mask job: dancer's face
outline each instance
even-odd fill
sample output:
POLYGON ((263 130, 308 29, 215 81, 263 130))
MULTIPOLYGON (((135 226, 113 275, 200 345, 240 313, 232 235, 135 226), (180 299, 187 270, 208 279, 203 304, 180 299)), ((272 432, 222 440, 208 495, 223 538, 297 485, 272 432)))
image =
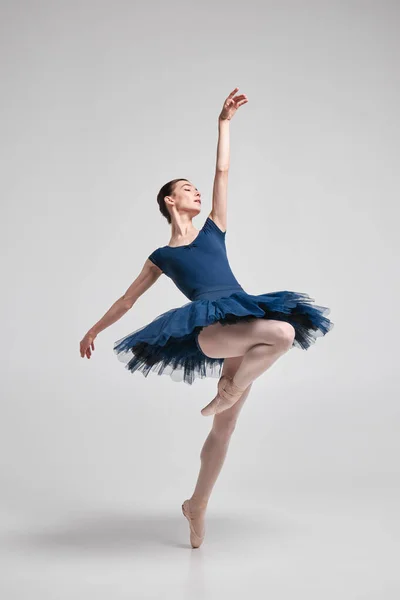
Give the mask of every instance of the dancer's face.
POLYGON ((172 197, 174 201, 175 207, 179 210, 185 211, 192 212, 196 215, 201 211, 201 194, 194 185, 190 182, 183 180, 176 183, 173 195, 172 197))

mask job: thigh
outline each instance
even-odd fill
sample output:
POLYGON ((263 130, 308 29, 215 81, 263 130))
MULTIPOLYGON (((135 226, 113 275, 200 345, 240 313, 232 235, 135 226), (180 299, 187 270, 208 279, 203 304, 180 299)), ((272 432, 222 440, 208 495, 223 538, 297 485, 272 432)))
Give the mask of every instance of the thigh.
POLYGON ((282 330, 287 326, 292 327, 287 323, 277 320, 260 318, 254 317, 254 319, 247 321, 241 321, 237 323, 223 325, 218 322, 214 323, 203 328, 198 335, 198 343, 203 353, 210 358, 226 358, 242 356, 253 346, 260 343, 269 344, 277 344, 282 338, 282 330))

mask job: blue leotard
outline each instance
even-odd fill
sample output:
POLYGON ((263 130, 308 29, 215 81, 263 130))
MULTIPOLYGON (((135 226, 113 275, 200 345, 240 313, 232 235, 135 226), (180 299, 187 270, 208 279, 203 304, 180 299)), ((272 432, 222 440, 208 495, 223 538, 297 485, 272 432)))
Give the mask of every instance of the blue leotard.
POLYGON ((226 231, 222 231, 209 216, 194 240, 189 244, 175 247, 165 246, 156 249, 148 258, 162 270, 175 284, 182 293, 190 300, 207 299, 214 299, 243 289, 233 274, 228 260, 225 242, 226 231))
POLYGON ((165 246, 157 248, 147 257, 165 273, 191 302, 161 314, 148 324, 122 338, 114 343, 114 351, 130 372, 140 371, 145 377, 152 371, 158 374, 168 374, 174 380, 192 384, 196 378, 211 377, 220 377, 224 359, 206 356, 201 349, 198 340, 199 333, 206 326, 218 322, 224 325, 261 318, 287 321, 292 324, 295 330, 294 346, 307 350, 317 337, 325 335, 335 325, 326 317, 330 312, 329 308, 313 304, 314 300, 306 294, 287 290, 254 295, 247 293, 235 277, 229 264, 226 247, 226 235, 211 218, 207 217, 206 221, 194 240, 188 244, 175 247, 165 246))

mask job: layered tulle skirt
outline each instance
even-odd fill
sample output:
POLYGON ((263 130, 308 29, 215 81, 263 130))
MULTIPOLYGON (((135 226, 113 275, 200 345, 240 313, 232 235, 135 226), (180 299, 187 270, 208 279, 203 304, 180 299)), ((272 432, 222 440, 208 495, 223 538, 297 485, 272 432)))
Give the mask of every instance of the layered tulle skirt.
POLYGON ((175 381, 182 381, 191 385, 196 378, 213 377, 219 378, 221 374, 224 358, 212 358, 205 355, 200 348, 197 337, 203 328, 218 321, 224 325, 261 318, 287 321, 295 328, 295 337, 292 346, 306 350, 320 337, 329 332, 334 324, 326 317, 330 312, 329 308, 316 305, 308 294, 289 291, 280 291, 257 295, 251 295, 241 290, 228 296, 212 299, 201 299, 192 301, 180 307, 171 309, 157 317, 147 325, 133 332, 114 343, 114 351, 121 362, 125 363, 127 369, 133 373, 139 370, 145 377, 151 372, 168 375, 175 381))

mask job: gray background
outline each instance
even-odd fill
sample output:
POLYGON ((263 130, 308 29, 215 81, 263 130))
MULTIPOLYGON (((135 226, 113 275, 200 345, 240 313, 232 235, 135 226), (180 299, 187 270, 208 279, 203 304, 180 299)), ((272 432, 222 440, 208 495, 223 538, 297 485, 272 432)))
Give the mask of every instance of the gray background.
POLYGON ((244 593, 275 598, 392 600, 400 594, 400 580, 395 568, 399 544, 398 274, 399 180, 399 2, 353 2, 141 2, 82 1, 1 2, 1 97, 2 383, 0 524, 2 529, 0 590, 8 599, 242 598, 244 593), (113 342, 149 322, 159 314, 188 300, 163 276, 122 319, 99 335, 91 361, 79 356, 79 340, 136 278, 148 254, 170 240, 169 224, 159 213, 155 195, 165 182, 176 177, 189 178, 203 194, 202 212, 193 223, 200 229, 210 209, 217 140, 217 118, 226 97, 235 86, 250 99, 232 120, 227 245, 232 270, 250 294, 286 289, 308 293, 319 304, 330 307, 335 328, 306 352, 294 348, 257 380, 239 418, 224 467, 209 503, 206 539, 201 549, 192 552, 180 503, 192 493, 200 464, 199 453, 213 421, 199 413, 215 394, 216 379, 198 380, 192 386, 172 381, 169 376, 130 374, 112 353, 113 342))

